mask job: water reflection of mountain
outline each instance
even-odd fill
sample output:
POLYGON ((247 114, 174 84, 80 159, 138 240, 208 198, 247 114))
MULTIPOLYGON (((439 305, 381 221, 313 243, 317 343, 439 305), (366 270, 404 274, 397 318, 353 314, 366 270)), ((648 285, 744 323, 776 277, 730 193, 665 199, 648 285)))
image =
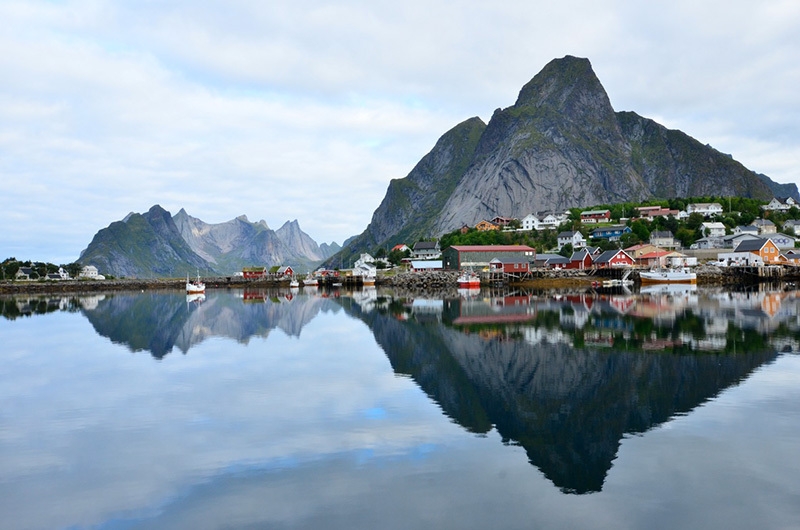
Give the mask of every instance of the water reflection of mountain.
POLYGON ((338 306, 321 297, 308 297, 275 291, 247 291, 239 297, 210 293, 201 301, 188 301, 184 294, 150 293, 133 293, 109 294, 90 309, 85 308, 83 312, 97 332, 116 343, 124 344, 133 351, 149 351, 155 358, 162 358, 176 347, 184 353, 207 338, 214 336, 227 337, 246 344, 252 336, 265 337, 274 329, 280 329, 290 336, 299 336, 303 327, 316 317, 320 311, 338 310, 338 306))
MULTIPOLYGON (((651 297, 625 298, 537 298, 518 295, 481 300, 446 300, 439 305, 406 300, 390 300, 377 311, 366 311, 350 300, 340 300, 348 312, 368 324, 396 372, 410 375, 429 396, 439 403, 445 413, 471 432, 485 433, 495 427, 506 443, 523 446, 529 461, 565 492, 584 493, 600 491, 625 433, 642 433, 680 414, 686 413, 748 376, 756 368, 777 358, 776 348, 765 331, 787 324, 757 321, 752 314, 758 300, 708 299, 705 306, 685 297, 657 299, 651 297), (710 322, 720 328, 719 315, 726 319, 721 349, 701 349, 709 332, 703 323, 710 322), (650 344, 667 344, 671 350, 646 351, 650 344), (651 316, 640 316, 659 307, 651 316)), ((796 313, 796 307, 787 308, 786 314, 796 313)), ((791 340, 796 344, 796 325, 791 340)))

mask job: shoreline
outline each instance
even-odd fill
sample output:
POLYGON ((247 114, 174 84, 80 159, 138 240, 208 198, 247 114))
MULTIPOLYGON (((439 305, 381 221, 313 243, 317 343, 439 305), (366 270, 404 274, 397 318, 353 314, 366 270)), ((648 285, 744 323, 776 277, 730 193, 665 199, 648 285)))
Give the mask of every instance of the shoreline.
MULTIPOLYGON (((0 295, 29 294, 69 294, 126 291, 185 290, 185 279, 180 278, 167 279, 66 280, 56 281, 10 281, 0 282, 0 295)), ((449 271, 437 271, 426 273, 417 273, 405 272, 389 276, 378 276, 376 285, 382 287, 411 289, 417 291, 437 291, 442 289, 457 288, 456 280, 458 272, 449 271)), ((540 276, 522 281, 510 282, 505 285, 512 287, 540 290, 555 289, 590 289, 593 283, 605 277, 597 275, 590 275, 580 271, 544 271, 540 276)), ((208 289, 253 288, 265 288, 288 287, 288 280, 263 279, 259 280, 246 280, 241 278, 213 277, 202 279, 208 289)), ((697 270, 697 286, 715 286, 738 285, 743 284, 743 278, 730 271, 714 268, 717 270, 697 270)), ((782 278, 783 281, 792 282, 798 280, 794 276, 782 278)), ((762 283, 768 279, 752 278, 751 283, 762 283)))

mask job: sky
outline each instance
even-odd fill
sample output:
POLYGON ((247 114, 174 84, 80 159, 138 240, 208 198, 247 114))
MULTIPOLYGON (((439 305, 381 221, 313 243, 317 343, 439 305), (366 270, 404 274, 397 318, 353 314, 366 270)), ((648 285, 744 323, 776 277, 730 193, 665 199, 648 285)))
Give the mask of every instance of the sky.
POLYGON ((629 110, 690 135, 781 183, 800 183, 800 1, 680 0, 659 3, 597 0, 443 2, 435 0, 325 2, 204 1, 0 0, 0 260, 10 257, 64 263, 74 262, 99 230, 133 212, 143 213, 157 203, 174 215, 181 209, 208 223, 221 223, 242 215, 276 229, 294 219, 316 242, 341 242, 365 229, 392 179, 405 177, 448 129, 475 115, 487 122, 495 109, 512 106, 521 87, 553 59, 569 55, 589 58, 616 111, 629 110))

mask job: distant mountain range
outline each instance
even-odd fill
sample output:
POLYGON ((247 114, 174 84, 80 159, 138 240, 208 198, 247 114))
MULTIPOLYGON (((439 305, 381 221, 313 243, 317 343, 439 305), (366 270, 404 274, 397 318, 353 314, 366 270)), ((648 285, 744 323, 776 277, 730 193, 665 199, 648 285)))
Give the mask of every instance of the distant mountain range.
POLYGON ((741 163, 677 130, 670 130, 633 112, 615 112, 604 89, 587 59, 568 56, 554 60, 521 89, 514 106, 496 110, 488 124, 474 116, 446 132, 405 178, 392 180, 385 196, 364 232, 348 241, 341 255, 330 261, 345 261, 363 252, 432 237, 497 216, 521 218, 533 212, 660 198, 711 196, 735 196, 768 199, 774 196, 791 196, 800 199, 796 184, 779 184, 744 167, 741 163))
POLYGON ((103 273, 123 277, 149 278, 181 276, 194 273, 230 275, 247 266, 291 265, 297 270, 311 270, 341 249, 337 243, 319 245, 301 230, 297 221, 287 222, 278 230, 272 231, 263 220, 252 224, 245 215, 220 224, 209 224, 191 216, 183 209, 173 216, 158 204, 144 214, 130 213, 122 221, 118 221, 99 231, 85 250, 81 252, 79 260, 83 265, 94 265, 103 273))

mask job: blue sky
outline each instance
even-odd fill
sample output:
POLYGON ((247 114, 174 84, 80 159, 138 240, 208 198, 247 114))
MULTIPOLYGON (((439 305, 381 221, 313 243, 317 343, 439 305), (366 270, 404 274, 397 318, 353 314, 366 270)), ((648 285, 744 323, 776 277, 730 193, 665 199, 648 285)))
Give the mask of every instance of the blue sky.
POLYGON ((0 175, 0 256, 64 263, 75 260, 98 230, 134 211, 143 213, 156 203, 175 214, 180 208, 209 223, 223 222, 244 214, 275 229, 293 218, 318 242, 341 241, 364 230, 392 178, 403 178, 447 129, 474 115, 488 121, 494 109, 512 105, 520 88, 551 59, 569 54, 589 58, 616 110, 631 110, 689 134, 780 182, 800 182, 800 4, 793 1, 674 1, 662 6, 630 1, 496 2, 305 2, 209 1, 143 2, 0 0, 0 175))

